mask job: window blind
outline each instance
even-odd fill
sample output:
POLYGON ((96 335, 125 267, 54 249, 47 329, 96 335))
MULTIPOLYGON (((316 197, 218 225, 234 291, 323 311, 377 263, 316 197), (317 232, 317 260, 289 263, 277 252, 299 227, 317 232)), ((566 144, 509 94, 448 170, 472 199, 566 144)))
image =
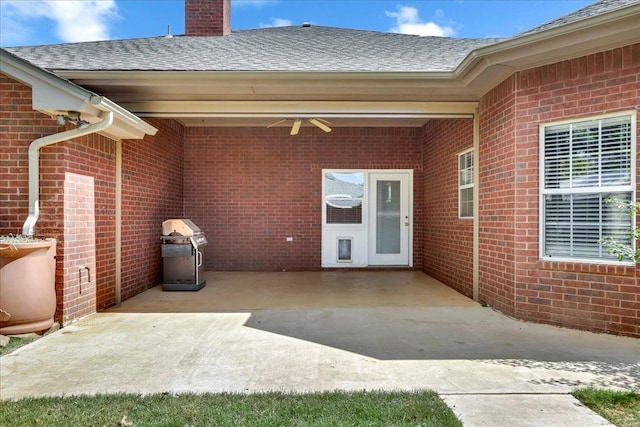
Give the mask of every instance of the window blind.
POLYGON ((632 151, 632 117, 627 115, 548 126, 544 127, 543 192, 543 255, 549 257, 592 259, 615 259, 614 255, 609 255, 600 243, 603 237, 611 236, 622 243, 630 244, 629 230, 632 226, 628 212, 622 211, 607 203, 606 198, 613 197, 628 201, 633 198, 632 177, 633 166, 632 151))
POLYGON ((473 206, 474 168, 474 153, 472 149, 463 153, 459 154, 459 203, 459 218, 469 218, 473 217, 473 206))

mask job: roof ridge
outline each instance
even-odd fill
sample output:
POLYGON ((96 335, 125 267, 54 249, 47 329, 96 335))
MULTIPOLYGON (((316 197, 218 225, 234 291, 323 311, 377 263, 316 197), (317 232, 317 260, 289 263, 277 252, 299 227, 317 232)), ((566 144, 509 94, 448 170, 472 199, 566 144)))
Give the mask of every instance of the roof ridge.
MULTIPOLYGON (((231 35, 251 32, 292 31, 296 30, 305 31, 312 31, 316 29, 345 32, 371 33, 383 36, 408 38, 417 39, 438 39, 461 40, 504 40, 509 37, 457 37, 435 36, 424 36, 413 34, 409 34, 358 28, 342 27, 319 25, 312 24, 308 26, 298 25, 244 29, 236 30, 232 30, 231 35)), ((208 36, 212 38, 217 36, 208 36)))
POLYGON ((512 36, 511 38, 516 38, 525 35, 532 34, 543 31, 563 25, 587 19, 607 13, 611 12, 640 3, 640 0, 598 0, 590 4, 567 14, 558 17, 512 36))

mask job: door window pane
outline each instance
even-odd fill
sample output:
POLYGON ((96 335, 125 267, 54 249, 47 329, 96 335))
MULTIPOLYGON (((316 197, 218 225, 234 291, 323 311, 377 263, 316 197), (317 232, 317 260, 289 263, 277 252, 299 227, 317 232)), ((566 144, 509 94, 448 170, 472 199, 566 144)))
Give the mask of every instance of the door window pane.
POLYGON ((376 211, 376 253, 381 254, 396 254, 400 253, 401 223, 400 203, 401 199, 400 188, 400 181, 396 181, 378 180, 376 190, 377 190, 376 211))

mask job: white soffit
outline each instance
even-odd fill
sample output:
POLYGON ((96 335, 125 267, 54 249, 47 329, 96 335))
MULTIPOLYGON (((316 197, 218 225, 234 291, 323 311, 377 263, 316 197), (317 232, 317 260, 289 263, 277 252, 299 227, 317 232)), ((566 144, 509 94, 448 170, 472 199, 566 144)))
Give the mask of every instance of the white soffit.
POLYGON ((416 118, 449 117, 472 117, 478 104, 474 102, 373 102, 339 101, 233 101, 218 102, 198 101, 174 101, 170 103, 148 101, 150 102, 124 103, 128 108, 135 111, 141 116, 186 118, 199 117, 238 118, 309 118, 319 116, 326 118, 399 118, 407 119, 416 118))

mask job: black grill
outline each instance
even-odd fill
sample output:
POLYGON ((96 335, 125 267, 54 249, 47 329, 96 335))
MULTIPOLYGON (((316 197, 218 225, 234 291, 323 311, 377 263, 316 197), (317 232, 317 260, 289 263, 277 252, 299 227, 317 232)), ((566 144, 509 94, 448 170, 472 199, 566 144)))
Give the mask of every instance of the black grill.
POLYGON ((202 289, 207 282, 203 277, 203 255, 200 249, 208 243, 205 234, 190 219, 169 219, 162 223, 163 234, 162 239, 163 275, 163 291, 196 291, 202 289))

